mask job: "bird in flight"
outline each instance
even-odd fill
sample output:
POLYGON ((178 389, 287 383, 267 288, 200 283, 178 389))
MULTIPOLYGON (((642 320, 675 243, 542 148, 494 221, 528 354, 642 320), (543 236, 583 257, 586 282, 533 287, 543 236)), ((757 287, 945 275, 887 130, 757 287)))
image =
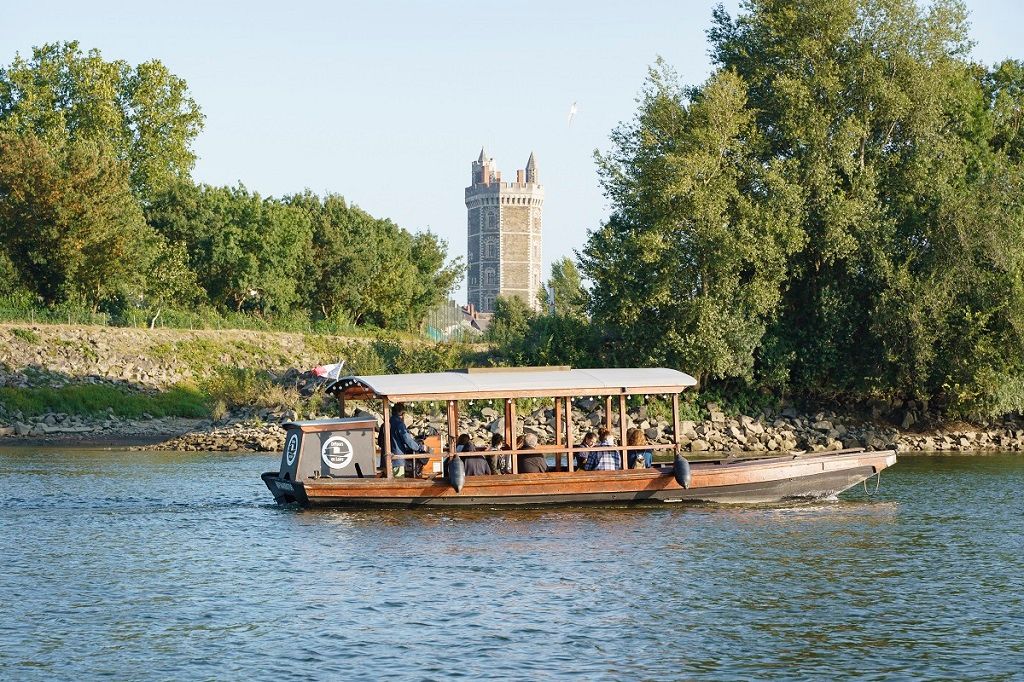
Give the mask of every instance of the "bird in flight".
POLYGON ((578 109, 576 100, 574 101, 570 107, 567 119, 567 127, 571 127, 572 122, 576 116, 578 109))

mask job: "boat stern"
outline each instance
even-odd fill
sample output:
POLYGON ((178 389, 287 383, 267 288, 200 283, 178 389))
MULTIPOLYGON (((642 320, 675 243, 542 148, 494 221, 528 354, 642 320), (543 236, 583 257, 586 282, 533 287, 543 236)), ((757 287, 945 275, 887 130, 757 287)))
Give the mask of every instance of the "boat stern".
POLYGON ((282 505, 298 503, 305 504, 309 501, 305 495, 304 486, 299 482, 287 480, 281 477, 278 472, 274 471, 262 473, 261 477, 264 482, 272 494, 276 503, 282 505))

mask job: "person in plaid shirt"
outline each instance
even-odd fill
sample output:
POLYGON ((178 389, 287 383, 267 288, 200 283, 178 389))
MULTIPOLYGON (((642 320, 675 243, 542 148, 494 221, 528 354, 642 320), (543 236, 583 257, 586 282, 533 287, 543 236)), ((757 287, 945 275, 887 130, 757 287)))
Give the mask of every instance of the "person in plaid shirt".
MULTIPOLYGON (((589 453, 585 464, 583 468, 588 471, 603 470, 616 470, 621 469, 621 453, 616 450, 598 450, 589 453)), ((614 446, 614 442, 608 429, 603 428, 598 432, 599 441, 598 446, 614 446)))

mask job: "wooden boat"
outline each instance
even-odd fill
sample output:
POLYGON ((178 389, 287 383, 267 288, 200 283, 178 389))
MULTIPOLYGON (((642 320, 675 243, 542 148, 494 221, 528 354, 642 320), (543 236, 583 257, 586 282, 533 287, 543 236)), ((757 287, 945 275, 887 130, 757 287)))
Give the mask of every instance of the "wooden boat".
POLYGON ((680 432, 679 394, 697 383, 687 374, 664 368, 569 369, 561 368, 475 369, 438 373, 344 377, 329 385, 327 391, 339 400, 341 419, 289 423, 279 470, 261 475, 277 503, 309 506, 378 507, 537 505, 575 503, 629 503, 699 501, 722 503, 768 503, 791 499, 829 498, 871 478, 896 462, 895 451, 866 451, 862 449, 809 453, 783 453, 766 457, 736 457, 688 462, 677 437, 680 432), (511 448, 512 473, 466 477, 456 446, 460 402, 483 399, 497 400, 504 404, 504 435, 511 448), (391 452, 391 409, 396 403, 445 402, 447 410, 447 437, 434 439, 435 453, 402 455, 391 452), (633 395, 664 395, 672 400, 672 443, 626 447, 626 397, 633 395), (531 449, 516 448, 517 425, 516 400, 523 398, 551 399, 554 406, 554 442, 531 449), (604 399, 605 428, 615 432, 619 446, 576 447, 571 412, 573 398, 604 399), (575 455, 611 448, 619 453, 622 469, 598 471, 575 471, 575 455), (630 450, 668 451, 673 461, 645 469, 625 469, 630 450), (379 434, 376 418, 345 417, 348 401, 379 400, 383 419, 379 434), (542 455, 555 463, 546 473, 518 473, 518 463, 521 455, 542 455), (404 459, 424 462, 422 476, 395 477, 404 459), (615 410, 619 417, 613 431, 615 410))

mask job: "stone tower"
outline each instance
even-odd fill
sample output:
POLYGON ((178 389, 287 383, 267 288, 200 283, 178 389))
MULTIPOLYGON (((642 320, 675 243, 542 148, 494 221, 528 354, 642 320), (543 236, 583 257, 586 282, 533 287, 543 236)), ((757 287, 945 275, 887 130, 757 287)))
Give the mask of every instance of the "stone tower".
POLYGON ((496 296, 519 296, 532 309, 539 309, 537 296, 541 286, 541 261, 543 188, 540 184, 535 157, 531 154, 524 170, 517 170, 516 182, 503 182, 493 160, 482 148, 478 159, 472 163, 471 185, 465 189, 465 200, 468 211, 468 302, 481 312, 492 313, 496 296))

